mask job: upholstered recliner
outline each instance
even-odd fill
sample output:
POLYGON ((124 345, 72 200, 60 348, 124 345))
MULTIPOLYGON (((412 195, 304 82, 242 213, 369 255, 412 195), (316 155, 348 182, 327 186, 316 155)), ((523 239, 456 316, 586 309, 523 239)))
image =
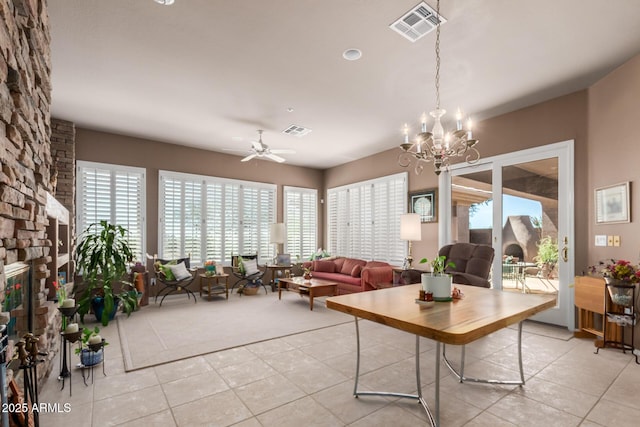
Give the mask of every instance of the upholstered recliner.
POLYGON ((439 251, 440 256, 444 255, 446 258, 446 262, 453 262, 456 267, 448 267, 445 271, 453 276, 453 283, 460 284, 465 284, 487 288, 491 287, 489 276, 491 269, 494 256, 494 250, 491 246, 479 244, 465 243, 456 243, 443 246, 439 251))

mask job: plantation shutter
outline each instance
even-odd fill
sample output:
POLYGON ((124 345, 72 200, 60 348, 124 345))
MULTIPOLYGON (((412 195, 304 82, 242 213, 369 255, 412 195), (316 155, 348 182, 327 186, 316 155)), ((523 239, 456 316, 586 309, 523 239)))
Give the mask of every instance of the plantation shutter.
POLYGON ((247 255, 259 253, 261 264, 273 257, 275 253, 269 244, 269 227, 275 220, 276 185, 273 185, 178 173, 174 172, 160 171, 160 201, 159 218, 161 241, 160 253, 162 258, 178 258, 190 254, 193 265, 203 265, 207 259, 229 265, 232 255, 247 255))
POLYGON ((284 221, 286 225, 286 232, 285 253, 289 253, 293 259, 309 259, 316 250, 317 246, 317 190, 284 186, 284 221))
POLYGON ((91 224, 103 221, 124 227, 127 231, 127 238, 134 255, 135 260, 143 261, 145 252, 145 223, 144 219, 145 203, 145 170, 141 168, 135 168, 124 166, 91 162, 78 161, 76 179, 76 226, 79 235, 91 224))
POLYGON ((400 238, 400 215, 407 210, 407 191, 406 172, 373 180, 353 184, 328 190, 328 226, 329 250, 332 255, 353 257, 368 260, 386 261, 393 265, 400 265, 405 257, 406 245, 400 238))

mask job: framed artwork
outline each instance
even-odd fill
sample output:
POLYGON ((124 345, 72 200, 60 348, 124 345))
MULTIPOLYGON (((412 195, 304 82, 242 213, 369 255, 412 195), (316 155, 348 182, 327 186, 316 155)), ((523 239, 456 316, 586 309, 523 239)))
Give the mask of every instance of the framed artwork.
POLYGON ((630 182, 621 183, 595 189, 595 210, 596 224, 615 223, 625 223, 630 222, 630 182))
POLYGON ((437 222, 437 218, 436 189, 431 189, 427 190, 422 190, 409 193, 409 213, 419 213, 422 223, 437 222))

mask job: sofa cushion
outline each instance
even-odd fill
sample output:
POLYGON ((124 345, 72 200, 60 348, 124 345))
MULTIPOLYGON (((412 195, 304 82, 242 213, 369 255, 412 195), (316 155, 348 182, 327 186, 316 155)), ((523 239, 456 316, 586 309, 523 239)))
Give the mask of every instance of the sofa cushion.
POLYGON ((333 261, 336 267, 335 270, 337 272, 341 272, 345 259, 344 257, 339 257, 333 260, 333 261))
POLYGON ((386 267, 390 266, 387 262, 377 261, 368 261, 366 264, 365 268, 380 267, 386 267))
POLYGON ((313 261, 312 271, 317 272, 324 272, 333 273, 336 271, 336 267, 335 262, 331 261, 315 260, 317 261, 313 261))
POLYGON ((366 261, 357 259, 349 258, 345 258, 344 261, 343 265, 340 271, 341 274, 350 275, 356 265, 364 266, 366 265, 366 261))
POLYGON ((349 276, 351 275, 346 275, 339 273, 314 272, 313 277, 318 279, 322 279, 334 281, 339 284, 347 284, 361 288, 361 278, 356 278, 349 276))
POLYGON ((353 277, 357 277, 357 278, 361 277, 362 266, 358 265, 354 266, 351 272, 351 276, 353 277))

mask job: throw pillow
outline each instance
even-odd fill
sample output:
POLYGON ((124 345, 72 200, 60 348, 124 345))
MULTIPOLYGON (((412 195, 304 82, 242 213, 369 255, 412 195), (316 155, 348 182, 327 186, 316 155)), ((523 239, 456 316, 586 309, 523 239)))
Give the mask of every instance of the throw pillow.
POLYGON ((357 265, 355 266, 354 266, 351 272, 351 276, 355 278, 360 277, 361 275, 362 267, 361 265, 357 265))
POLYGON ((316 272, 323 272, 334 273, 335 271, 335 263, 331 261, 327 261, 315 260, 317 261, 313 261, 313 265, 312 270, 316 272))
POLYGON ((159 266, 161 273, 166 277, 164 278, 168 281, 172 281, 176 279, 172 271, 169 266, 170 265, 161 265, 159 266))
POLYGON ((358 259, 350 258, 346 258, 344 261, 341 271, 340 270, 341 274, 350 275, 354 267, 354 266, 359 265, 363 266, 366 265, 366 261, 358 259))
POLYGON ((249 276, 259 272, 259 270, 257 266, 257 260, 255 259, 244 259, 243 262, 246 276, 249 276))
POLYGON ((179 264, 175 265, 170 265, 168 266, 171 271, 173 274, 176 280, 183 280, 191 277, 191 274, 187 269, 184 262, 180 262, 179 264))

